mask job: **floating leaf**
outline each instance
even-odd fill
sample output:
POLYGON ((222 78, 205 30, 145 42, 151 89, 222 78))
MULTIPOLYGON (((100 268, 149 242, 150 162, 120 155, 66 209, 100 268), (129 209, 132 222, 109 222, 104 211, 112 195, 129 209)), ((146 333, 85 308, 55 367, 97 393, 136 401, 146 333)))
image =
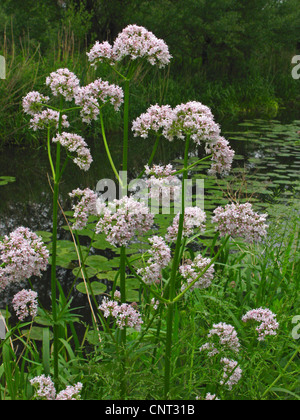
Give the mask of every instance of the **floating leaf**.
MULTIPOLYGON (((96 274, 100 271, 92 267, 85 267, 85 269, 84 274, 85 272, 89 279, 96 276, 96 274)), ((73 269, 72 272, 74 276, 79 278, 83 278, 82 273, 82 271, 80 267, 77 267, 73 269)))
POLYGON ((86 285, 85 284, 84 282, 80 283, 76 286, 76 288, 80 293, 87 294, 86 286, 88 290, 91 295, 93 291, 94 296, 103 294, 107 290, 107 286, 104 284, 100 282, 95 282, 97 281, 93 282, 89 285, 88 284, 86 285))
POLYGON ((106 271, 108 272, 104 272, 98 273, 96 277, 100 280, 104 280, 103 279, 110 281, 114 281, 117 274, 117 271, 106 271))

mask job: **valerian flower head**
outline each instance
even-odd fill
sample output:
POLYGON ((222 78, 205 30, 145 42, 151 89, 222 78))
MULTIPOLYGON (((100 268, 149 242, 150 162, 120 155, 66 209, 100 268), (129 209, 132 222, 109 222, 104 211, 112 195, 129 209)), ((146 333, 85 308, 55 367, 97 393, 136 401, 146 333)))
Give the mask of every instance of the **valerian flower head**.
POLYGON ((85 86, 80 88, 77 93, 75 97, 75 103, 83 108, 80 111, 83 122, 90 124, 92 120, 97 120, 100 112, 100 108, 107 103, 110 103, 114 108, 117 112, 124 101, 124 93, 122 88, 116 85, 107 82, 100 78, 85 86))
POLYGON ((276 336, 279 325, 276 319, 276 314, 272 313, 269 309, 260 308, 254 309, 247 312, 242 318, 243 322, 253 321, 259 323, 259 326, 255 328, 259 335, 258 337, 258 341, 264 341, 267 336, 276 336))
POLYGON ((191 101, 186 103, 178 105, 173 110, 174 114, 173 121, 168 130, 164 131, 164 136, 171 141, 176 137, 185 141, 188 135, 195 143, 199 145, 203 142, 205 142, 211 145, 216 143, 220 135, 220 126, 214 121, 214 117, 210 109, 206 106, 199 102, 191 101))
POLYGON ((43 107, 50 99, 49 97, 42 94, 36 91, 31 91, 33 92, 30 92, 23 98, 22 103, 24 112, 32 116, 42 111, 43 107))
MULTIPOLYGON (((33 117, 30 121, 30 128, 31 128, 35 131, 42 129, 46 129, 49 127, 53 127, 57 129, 59 128, 59 112, 51 109, 46 109, 41 112, 36 114, 35 113, 33 117)), ((66 115, 62 115, 62 127, 67 128, 70 126, 69 122, 67 121, 67 117, 66 115)))
POLYGON ((196 396, 196 400, 202 400, 211 401, 216 400, 214 401, 219 401, 219 400, 216 396, 215 394, 207 393, 205 397, 205 398, 200 397, 202 396, 196 396))
POLYGON ((133 328, 140 332, 141 326, 143 323, 141 315, 132 305, 126 303, 120 304, 117 301, 109 300, 105 297, 102 302, 99 308, 103 313, 104 317, 112 316, 116 321, 117 326, 121 329, 128 327, 133 328))
POLYGON ((149 107, 146 112, 142 114, 132 122, 132 130, 135 138, 136 137, 148 138, 150 133, 159 133, 166 136, 171 125, 175 118, 175 114, 170 105, 164 105, 160 106, 156 104, 149 107))
POLYGON ((63 68, 51 73, 49 77, 46 78, 46 85, 50 87, 53 95, 56 96, 62 95, 66 101, 72 101, 75 97, 78 91, 80 84, 79 80, 76 75, 66 68, 63 68))
POLYGON ((186 289, 193 281, 197 279, 201 272, 202 272, 208 267, 207 271, 198 279, 190 289, 194 290, 195 288, 204 289, 208 288, 211 284, 214 276, 214 264, 208 265, 212 262, 209 258, 205 258, 200 254, 195 257, 194 261, 189 260, 185 261, 185 263, 179 267, 179 271, 183 279, 183 283, 181 289, 182 291, 186 289))
POLYGON ((56 391, 55 386, 50 376, 41 375, 34 378, 30 380, 31 385, 35 388, 34 398, 38 400, 46 400, 50 401, 57 400, 78 400, 81 398, 80 393, 82 389, 83 385, 79 382, 74 386, 67 386, 65 390, 61 391, 60 393, 56 395, 56 391))
POLYGON ((215 144, 212 144, 211 147, 208 147, 207 150, 208 153, 212 153, 212 165, 209 171, 208 170, 209 175, 214 175, 218 174, 222 176, 228 175, 231 169, 233 160, 235 154, 234 150, 230 147, 229 143, 224 137, 220 136, 215 144))
POLYGON ((46 270, 48 265, 49 253, 41 238, 27 228, 23 227, 19 227, 8 236, 6 235, 0 243, 0 262, 2 265, 0 268, 0 287, 4 288, 8 284, 12 282, 21 282, 33 276, 41 277, 41 272, 46 270))
POLYGON ((12 301, 12 304, 17 316, 20 321, 23 321, 26 317, 30 316, 33 320, 36 317, 38 309, 37 294, 37 293, 31 290, 27 290, 23 289, 15 295, 12 301))
POLYGON ((89 148, 88 149, 87 144, 82 137, 76 134, 64 132, 51 139, 55 143, 59 142, 63 147, 65 147, 70 154, 76 153, 76 157, 73 158, 74 163, 81 169, 85 171, 88 171, 93 160, 91 156, 89 148))
POLYGON ((181 183, 178 177, 173 174, 177 171, 173 169, 172 165, 169 164, 165 166, 159 165, 153 165, 151 169, 147 164, 145 167, 145 172, 148 177, 145 181, 149 191, 149 198, 159 200, 160 198, 169 200, 175 200, 179 198, 181 191, 181 183))
POLYGON ((234 238, 239 237, 244 239, 250 243, 261 241, 267 234, 267 226, 265 223, 268 214, 259 214, 253 211, 251 203, 239 204, 232 203, 225 206, 225 208, 219 207, 214 210, 214 216, 211 221, 216 224, 216 230, 219 231, 221 236, 229 235, 234 238))
POLYGON ((102 43, 97 42, 87 54, 89 60, 94 67, 99 63, 106 61, 111 64, 114 64, 122 60, 126 57, 130 57, 131 60, 135 60, 139 58, 147 60, 152 65, 156 65, 160 68, 164 67, 169 64, 170 60, 172 57, 169 52, 168 47, 164 41, 158 38, 144 27, 135 25, 128 25, 117 37, 112 45, 106 41, 102 43))
POLYGON ((242 369, 238 366, 238 362, 231 360, 227 358, 222 358, 221 360, 221 364, 223 364, 223 377, 221 381, 220 382, 221 385, 228 387, 229 390, 232 390, 233 386, 237 385, 237 384, 240 380, 242 376, 242 369))
POLYGON ((89 52, 87 52, 88 59, 90 62, 92 66, 96 66, 96 64, 101 63, 106 61, 111 64, 115 63, 114 62, 112 49, 112 45, 108 42, 106 41, 101 43, 97 40, 96 42, 89 52))
POLYGON ((54 384, 50 376, 41 375, 30 380, 31 385, 35 387, 35 392, 34 397, 41 400, 55 400, 56 392, 54 384))
MULTIPOLYGON (((183 226, 183 237, 189 237, 194 233, 194 229, 198 229, 204 232, 205 228, 206 215, 204 211, 198 207, 186 207, 185 210, 183 226)), ((178 213, 173 220, 173 224, 168 227, 167 231, 166 240, 169 242, 176 241, 178 232, 179 224, 180 213, 178 213)))
POLYGON ((150 256, 145 266, 145 267, 138 269, 137 272, 142 278, 143 281, 147 284, 154 284, 160 282, 162 275, 162 269, 166 267, 169 263, 171 259, 171 250, 169 246, 165 242, 163 238, 156 235, 148 239, 151 245, 151 247, 148 252, 150 256))
POLYGON ((229 351, 236 353, 238 353, 240 348, 240 342, 235 328, 231 325, 222 322, 218 324, 214 324, 212 329, 209 332, 208 336, 209 342, 205 343, 204 345, 200 347, 200 351, 209 350, 208 356, 211 357, 217 354, 229 351))
POLYGON ((96 193, 88 188, 84 190, 78 189, 73 190, 69 195, 71 198, 79 200, 78 204, 74 204, 72 208, 74 211, 74 216, 75 222, 71 229, 80 230, 84 229, 88 221, 89 216, 94 215, 95 217, 98 213, 97 207, 97 203, 98 197, 96 193))
POLYGON ((136 234, 141 234, 147 231, 152 227, 154 219, 154 215, 150 213, 148 208, 141 202, 137 201, 131 197, 126 196, 119 200, 115 200, 107 204, 101 202, 98 206, 98 210, 100 217, 96 227, 96 233, 105 233, 107 241, 117 247, 126 246, 136 234))
POLYGON ((76 385, 72 386, 67 386, 66 389, 60 392, 59 393, 56 397, 56 400, 62 400, 67 401, 76 400, 80 400, 81 396, 80 393, 83 387, 82 383, 78 382, 76 385))

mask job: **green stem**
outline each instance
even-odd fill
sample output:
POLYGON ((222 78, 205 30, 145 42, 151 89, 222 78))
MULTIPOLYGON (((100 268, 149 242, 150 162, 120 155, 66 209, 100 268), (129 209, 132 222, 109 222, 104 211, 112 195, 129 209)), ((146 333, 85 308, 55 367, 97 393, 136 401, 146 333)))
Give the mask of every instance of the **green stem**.
MULTIPOLYGON (((59 327, 57 323, 57 284, 56 271, 57 249, 57 237, 58 215, 58 208, 59 186, 60 171, 61 153, 61 146, 59 142, 57 142, 56 153, 56 163, 54 180, 53 193, 53 221, 52 244, 52 255, 51 278, 51 299, 52 305, 53 327, 53 333, 54 337, 53 344, 54 352, 53 350, 54 364, 54 382, 58 385, 58 362, 59 340, 59 327)), ((58 130, 60 135, 62 128, 62 113, 60 110, 59 117, 59 126, 58 130)), ((62 109, 62 97, 61 100, 61 105, 60 109, 62 109)))
POLYGON ((98 309, 99 304, 98 303, 94 294, 89 277, 86 270, 85 261, 87 257, 89 254, 90 246, 85 259, 84 257, 81 246, 79 238, 78 233, 79 232, 75 231, 76 244, 79 254, 80 261, 80 265, 84 275, 88 288, 87 292, 87 296, 91 310, 92 314, 92 318, 94 325, 95 330, 99 333, 97 325, 96 319, 92 305, 90 300, 89 295, 91 295, 98 312, 98 314, 101 320, 102 324, 110 335, 113 341, 115 342, 115 339, 104 316, 103 315, 102 311, 98 309))
POLYGON ((166 342, 165 365, 165 372, 164 391, 165 399, 169 398, 170 383, 171 375, 171 359, 172 343, 173 327, 174 305, 176 280, 176 276, 179 262, 179 257, 180 253, 184 219, 185 207, 185 180, 187 179, 188 171, 188 152, 189 148, 190 136, 187 136, 185 147, 184 163, 184 167, 182 185, 182 205, 179 220, 178 232, 175 251, 172 268, 169 289, 169 298, 170 302, 168 307, 167 316, 167 333, 166 342))
POLYGON ((147 284, 143 281, 141 277, 140 277, 132 266, 130 262, 126 256, 126 261, 129 268, 134 275, 149 291, 152 294, 162 303, 164 303, 168 304, 169 302, 170 301, 165 299, 155 291, 147 284))
POLYGON ((77 107, 67 108, 69 109, 65 109, 61 112, 65 113, 68 112, 75 110, 82 109, 82 107, 80 106, 75 106, 77 107))
POLYGON ((52 173, 53 179, 55 179, 55 171, 53 162, 51 154, 51 150, 50 133, 50 127, 49 125, 47 132, 47 141, 48 157, 52 173))
POLYGON ((192 164, 187 167, 186 169, 184 168, 175 172, 173 175, 181 174, 183 172, 187 169, 188 170, 192 169, 192 168, 200 163, 205 161, 211 158, 213 156, 211 155, 207 156, 206 157, 199 160, 198 160, 192 164))
POLYGON ((287 369, 293 361, 298 354, 299 354, 300 350, 300 346, 299 345, 297 349, 294 353, 284 368, 281 372, 280 374, 274 381, 265 391, 262 395, 261 400, 265 397, 270 390, 272 390, 272 389, 280 379, 285 373, 287 369))
POLYGON ((110 67, 114 70, 113 71, 117 72, 115 73, 118 74, 123 80, 127 80, 126 76, 125 76, 118 71, 115 67, 116 66, 112 66, 110 67))
POLYGON ((129 125, 129 90, 130 80, 126 79, 125 81, 124 98, 124 122, 123 143, 123 164, 122 169, 123 171, 127 171, 128 163, 128 145, 129 125))
MULTIPOLYGON (((147 164, 148 164, 149 168, 152 163, 156 153, 158 146, 160 140, 161 134, 158 134, 156 138, 156 140, 150 157, 147 164)), ((137 178, 138 179, 139 179, 144 175, 146 168, 144 168, 137 178)))
POLYGON ((117 171, 112 158, 107 141, 105 132, 104 128, 104 124, 102 112, 100 108, 99 107, 100 115, 100 120, 102 136, 104 144, 109 161, 114 173, 115 173, 116 177, 118 181, 121 185, 122 187, 122 182, 119 176, 119 175, 118 171, 117 171))
POLYGON ((228 234, 222 245, 215 256, 205 268, 198 275, 183 291, 174 298, 173 302, 176 302, 180 300, 184 295, 186 293, 191 289, 194 285, 208 270, 214 263, 217 259, 225 247, 230 237, 228 234))
MULTIPOLYGON (((126 399, 126 326, 121 331, 121 366, 122 366, 120 374, 121 374, 120 382, 121 388, 121 398, 122 400, 126 399)), ((121 303, 126 303, 126 271, 125 273, 126 267, 126 250, 125 246, 122 246, 120 251, 120 283, 121 303)))

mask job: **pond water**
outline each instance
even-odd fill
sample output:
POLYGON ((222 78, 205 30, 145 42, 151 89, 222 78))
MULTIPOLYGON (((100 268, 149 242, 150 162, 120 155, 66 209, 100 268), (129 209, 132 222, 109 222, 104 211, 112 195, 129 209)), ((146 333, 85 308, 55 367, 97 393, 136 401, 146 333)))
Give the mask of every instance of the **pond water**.
MULTIPOLYGON (((224 179, 207 178, 205 182, 205 210, 209 213, 218 205, 224 205, 229 201, 228 196, 240 196, 241 200, 247 200, 251 197, 257 209, 273 214, 291 204, 300 203, 300 145, 299 141, 300 119, 283 123, 278 120, 263 120, 257 119, 231 123, 222 122, 222 133, 230 142, 236 153, 232 174, 224 179)), ((47 176, 49 167, 46 149, 42 146, 39 150, 17 149, 3 151, 0 155, 1 176, 15 177, 16 181, 0 187, 0 236, 7 234, 22 224, 37 232, 51 232, 52 206, 52 198, 47 176)), ((101 138, 92 140, 90 145, 94 161, 89 172, 84 173, 71 163, 66 170, 61 187, 60 200, 65 210, 71 210, 71 204, 67 194, 75 188, 95 188, 99 180, 111 177, 111 172, 101 138)), ((115 253, 102 238, 96 237, 91 252, 94 258, 90 258, 88 266, 91 278, 109 285, 116 265, 115 253), (103 262, 102 267, 104 274, 96 270, 97 258, 103 262)), ((64 260, 63 255, 72 254, 70 235, 64 227, 65 221, 61 216, 59 222, 60 248, 62 256, 59 277, 66 293, 75 281, 76 263, 64 260)), ((150 155, 152 148, 152 141, 133 138, 130 142, 129 165, 131 169, 130 178, 134 178, 140 171, 150 155)), ((162 140, 154 163, 166 164, 172 162, 179 167, 182 161, 183 145, 182 141, 169 142, 162 140)), ((32 281, 41 301, 48 308, 50 304, 50 269, 42 278, 32 281)), ((116 167, 120 167, 122 152, 122 138, 116 133, 108 137, 116 167)), ((89 310, 86 297, 75 288, 73 305, 82 307, 83 319, 89 320, 89 310)), ((0 308, 10 304, 13 294, 20 290, 20 285, 15 285, 0 293, 0 308)), ((203 177, 208 168, 206 164, 194 168, 191 177, 203 177)), ((191 163, 202 155, 195 148, 190 155, 191 163)), ((136 300, 138 296, 136 285, 132 285, 132 300, 136 300)), ((89 245, 89 231, 86 236, 81 236, 83 245, 89 245)), ((166 226, 170 219, 166 217, 159 220, 166 226)), ((137 252, 138 246, 132 245, 132 252, 137 252)), ((28 288, 28 283, 22 286, 28 288)))

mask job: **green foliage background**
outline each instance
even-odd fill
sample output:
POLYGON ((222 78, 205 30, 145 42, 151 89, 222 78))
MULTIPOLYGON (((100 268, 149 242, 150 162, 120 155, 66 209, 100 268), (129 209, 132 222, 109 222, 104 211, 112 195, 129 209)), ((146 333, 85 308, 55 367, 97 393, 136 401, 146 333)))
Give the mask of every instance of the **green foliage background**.
MULTIPOLYGON (((160 72, 150 69, 142 86, 134 93, 139 99, 135 110, 136 114, 143 112, 150 103, 156 101, 173 105, 192 99, 201 101, 210 107, 218 118, 238 117, 248 115, 275 117, 281 107, 297 108, 299 93, 298 82, 291 77, 291 59, 300 50, 300 38, 298 29, 300 25, 300 10, 298 0, 253 0, 249 1, 233 0, 75 0, 45 0, 41 1, 25 0, 2 0, 0 6, 0 53, 7 59, 7 79, 0 84, 0 145, 29 143, 34 145, 39 142, 28 134, 20 107, 22 97, 31 89, 45 90, 44 81, 48 73, 60 67, 68 67, 78 75, 83 83, 89 80, 89 68, 86 53, 96 40, 112 42, 121 30, 128 24, 142 25, 166 41, 174 58, 167 72, 160 72)), ((110 126, 116 128, 120 121, 112 114, 110 126)))

